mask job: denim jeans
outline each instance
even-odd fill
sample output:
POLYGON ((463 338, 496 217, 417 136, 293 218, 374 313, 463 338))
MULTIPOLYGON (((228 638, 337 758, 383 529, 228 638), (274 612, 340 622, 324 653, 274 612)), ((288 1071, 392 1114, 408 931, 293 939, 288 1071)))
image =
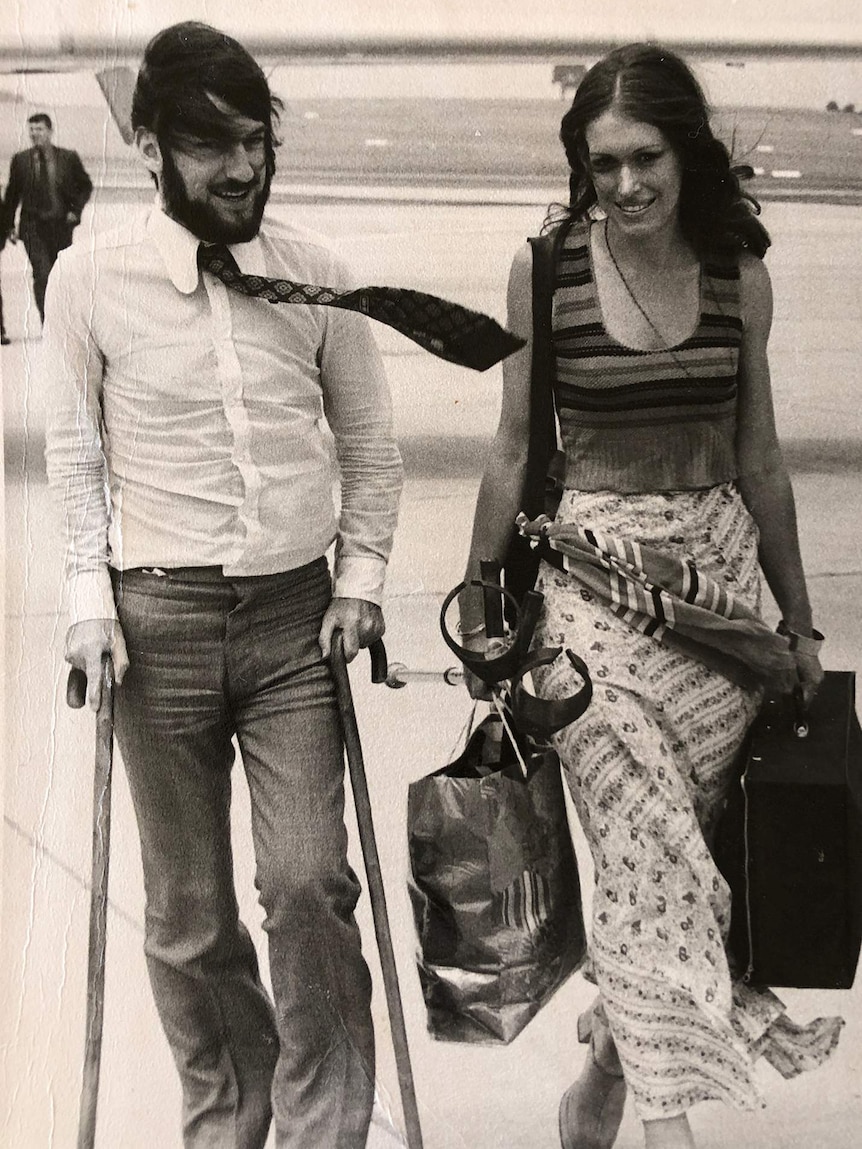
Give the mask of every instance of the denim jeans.
POLYGON ((373 1100, 374 1042, 370 1011, 370 982, 353 913, 361 888, 346 859, 343 755, 340 724, 330 673, 317 644, 320 622, 331 595, 328 571, 324 559, 293 572, 250 578, 227 578, 215 567, 160 573, 138 570, 114 574, 115 593, 131 666, 116 696, 116 734, 129 779, 141 840, 146 898, 146 955, 154 998, 182 1080, 184 1145, 189 1149, 262 1149, 273 1116, 278 1149, 358 1149, 365 1144, 373 1100), (256 878, 268 938, 274 1009, 261 983, 254 947, 238 916, 231 855, 230 804, 234 734, 238 742, 250 791, 256 878))

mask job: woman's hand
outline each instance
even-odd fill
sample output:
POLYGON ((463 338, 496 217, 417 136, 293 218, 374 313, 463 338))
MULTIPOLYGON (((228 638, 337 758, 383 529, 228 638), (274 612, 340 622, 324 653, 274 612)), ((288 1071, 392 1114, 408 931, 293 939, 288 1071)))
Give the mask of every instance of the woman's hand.
MULTIPOLYGON (((464 648, 472 652, 483 653, 488 659, 500 657, 511 644, 511 638, 496 638, 488 640, 483 631, 480 635, 463 636, 460 640, 464 648)), ((481 679, 470 671, 465 664, 463 671, 463 681, 471 697, 475 700, 489 702, 493 701, 494 695, 493 689, 481 679)))
POLYGON ((798 680, 802 690, 804 704, 807 709, 816 694, 824 676, 824 672, 817 654, 804 654, 795 650, 794 655, 798 680))
MULTIPOLYGON (((475 700, 488 702, 492 700, 492 693, 490 688, 464 665, 463 672, 463 681, 471 698, 475 700)), ((464 636, 459 639, 463 647, 472 652, 487 653, 488 641, 483 631, 479 635, 464 636)))

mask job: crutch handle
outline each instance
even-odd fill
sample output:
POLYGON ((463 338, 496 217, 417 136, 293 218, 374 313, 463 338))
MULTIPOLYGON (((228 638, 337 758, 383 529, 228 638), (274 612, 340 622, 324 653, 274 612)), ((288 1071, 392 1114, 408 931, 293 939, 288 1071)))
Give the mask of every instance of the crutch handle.
POLYGON ((86 701, 87 679, 85 671, 77 667, 72 667, 69 672, 66 690, 66 701, 69 708, 79 709, 83 707, 86 701))
POLYGON ((374 641, 368 649, 371 661, 371 681, 375 684, 386 683, 388 676, 388 666, 387 653, 382 638, 374 641))

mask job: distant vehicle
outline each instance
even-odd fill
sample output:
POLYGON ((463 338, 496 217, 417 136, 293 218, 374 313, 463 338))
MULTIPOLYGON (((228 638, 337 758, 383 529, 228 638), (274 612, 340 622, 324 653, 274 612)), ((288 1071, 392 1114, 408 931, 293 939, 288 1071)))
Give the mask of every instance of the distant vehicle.
POLYGON ((567 65, 555 65, 553 71, 553 83, 560 85, 562 99, 566 98, 569 93, 574 93, 587 71, 586 66, 581 64, 571 64, 567 65))

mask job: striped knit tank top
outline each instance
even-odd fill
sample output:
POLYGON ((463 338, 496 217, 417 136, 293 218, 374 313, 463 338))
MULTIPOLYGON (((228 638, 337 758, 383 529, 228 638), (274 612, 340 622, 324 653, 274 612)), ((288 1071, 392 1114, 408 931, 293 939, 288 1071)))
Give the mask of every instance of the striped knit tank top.
POLYGON ((562 443, 566 454, 566 488, 631 492, 692 489, 712 486, 736 478, 735 439, 738 359, 742 335, 738 263, 734 256, 707 260, 702 266, 699 322, 693 334, 673 349, 644 351, 629 348, 610 336, 604 326, 593 273, 589 221, 573 224, 558 255, 552 315, 553 343, 556 366, 555 391, 562 443))

